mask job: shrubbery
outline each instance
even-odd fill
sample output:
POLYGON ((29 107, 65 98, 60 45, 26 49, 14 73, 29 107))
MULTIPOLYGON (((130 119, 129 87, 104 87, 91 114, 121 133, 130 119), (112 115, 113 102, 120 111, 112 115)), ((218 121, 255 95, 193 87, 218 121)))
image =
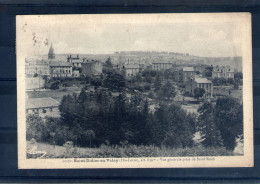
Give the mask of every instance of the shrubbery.
POLYGON ((216 100, 216 105, 209 102, 205 102, 198 110, 200 114, 198 121, 199 125, 198 126, 200 131, 202 135, 202 140, 203 138, 202 144, 207 147, 216 147, 223 146, 229 150, 233 150, 236 146, 236 139, 240 138, 243 133, 243 108, 241 104, 236 100, 232 98, 228 97, 223 97, 216 100))
POLYGON ((179 105, 173 104, 169 105, 161 103, 158 108, 154 113, 150 113, 148 101, 144 98, 140 92, 136 91, 128 102, 125 92, 121 92, 118 96, 114 97, 105 89, 100 88, 87 94, 83 89, 79 95, 68 95, 63 97, 59 109, 61 114, 61 118, 47 118, 45 122, 37 115, 28 115, 27 123, 28 127, 27 132, 28 139, 35 138, 37 141, 48 142, 52 144, 62 145, 68 141, 72 141, 77 146, 88 146, 90 147, 104 145, 107 141, 112 145, 121 145, 122 142, 127 142, 128 144, 143 145, 155 145, 159 146, 163 145, 169 147, 185 147, 193 145, 193 133, 190 124, 191 122, 189 117, 183 109, 179 105))
POLYGON ((103 144, 98 148, 91 148, 93 149, 86 148, 86 149, 67 146, 63 149, 63 152, 59 151, 59 155, 54 154, 50 152, 43 158, 126 158, 149 157, 174 157, 207 156, 231 156, 236 155, 231 151, 227 150, 222 147, 205 147, 200 145, 198 146, 182 148, 168 148, 163 146, 161 147, 150 145, 146 146, 142 145, 136 146, 138 145, 128 145, 124 146, 114 145, 107 145, 103 144))

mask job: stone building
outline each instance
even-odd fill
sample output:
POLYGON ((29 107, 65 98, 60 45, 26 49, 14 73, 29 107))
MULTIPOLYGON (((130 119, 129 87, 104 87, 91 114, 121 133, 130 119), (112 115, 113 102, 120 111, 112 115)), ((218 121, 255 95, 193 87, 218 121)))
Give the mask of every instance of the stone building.
POLYGON ((185 83, 192 78, 194 78, 196 74, 196 72, 193 67, 182 67, 184 68, 180 69, 179 74, 179 82, 184 83, 185 83))
POLYGON ((50 64, 50 73, 51 77, 72 77, 72 64, 70 63, 59 61, 61 62, 54 62, 50 64))
POLYGON ((45 80, 40 76, 34 77, 30 76, 32 77, 27 76, 25 79, 25 89, 28 90, 36 90, 44 88, 45 82, 45 80))
POLYGON ((226 79, 230 78, 234 79, 234 69, 229 66, 215 66, 214 68, 213 66, 212 77, 213 78, 226 78, 226 79))
POLYGON ((73 70, 73 72, 72 76, 76 78, 80 77, 80 73, 79 70, 73 70))
POLYGON ((83 63, 82 62, 81 72, 83 75, 88 76, 94 75, 97 76, 102 74, 103 65, 102 65, 101 61, 97 60, 87 60, 85 59, 83 63))
POLYGON ((160 71, 172 68, 172 63, 170 62, 156 61, 158 62, 153 62, 152 65, 152 70, 160 71))
POLYGON ((76 57, 71 56, 73 55, 68 55, 67 59, 68 63, 71 63, 74 68, 81 68, 83 61, 84 63, 83 59, 80 59, 78 54, 76 57))
POLYGON ((130 78, 137 75, 139 73, 140 69, 140 68, 139 64, 133 63, 127 63, 123 66, 122 70, 123 74, 126 78, 130 78))
POLYGON ((25 59, 25 74, 30 75, 38 74, 39 75, 50 75, 50 66, 49 68, 50 61, 48 60, 35 60, 25 59))
POLYGON ((201 88, 205 89, 205 93, 204 97, 212 97, 213 95, 213 85, 211 81, 206 78, 195 77, 195 78, 188 79, 190 80, 186 82, 185 87, 185 91, 189 93, 191 95, 195 94, 194 93, 194 90, 197 88, 201 88))
POLYGON ((26 113, 29 114, 37 114, 42 117, 48 116, 55 117, 59 117, 60 115, 59 110, 58 108, 60 103, 52 98, 50 97, 47 97, 43 98, 28 98, 26 101, 26 113))

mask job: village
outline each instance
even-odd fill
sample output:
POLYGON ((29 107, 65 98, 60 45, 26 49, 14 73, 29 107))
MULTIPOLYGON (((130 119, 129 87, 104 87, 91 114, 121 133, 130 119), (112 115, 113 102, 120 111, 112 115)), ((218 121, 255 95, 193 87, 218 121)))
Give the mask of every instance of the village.
POLYGON ((219 97, 224 96, 230 96, 242 103, 242 74, 241 69, 231 67, 227 61, 225 65, 204 64, 206 62, 196 62, 196 60, 187 54, 183 54, 173 53, 174 57, 168 53, 144 52, 123 52, 97 57, 86 57, 79 55, 73 55, 69 54, 60 58, 56 56, 52 44, 45 59, 26 59, 25 64, 27 104, 26 107, 26 113, 31 114, 38 114, 42 117, 60 117, 59 106, 64 95, 71 94, 79 94, 83 88, 87 92, 94 91, 99 88, 110 88, 113 96, 118 96, 121 91, 125 91, 129 101, 133 94, 137 94, 144 99, 148 99, 150 112, 153 112, 161 101, 168 103, 178 103, 187 112, 196 114, 200 104, 207 100, 213 102, 219 97), (118 86, 113 89, 114 84, 118 86), (192 58, 184 60, 182 58, 192 58))

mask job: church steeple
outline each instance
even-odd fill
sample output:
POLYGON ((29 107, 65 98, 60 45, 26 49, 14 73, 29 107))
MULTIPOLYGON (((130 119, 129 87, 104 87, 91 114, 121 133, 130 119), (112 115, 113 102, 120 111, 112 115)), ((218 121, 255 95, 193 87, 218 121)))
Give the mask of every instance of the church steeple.
POLYGON ((51 47, 50 47, 48 55, 48 59, 55 59, 55 55, 54 50, 52 46, 52 42, 51 44, 51 47))

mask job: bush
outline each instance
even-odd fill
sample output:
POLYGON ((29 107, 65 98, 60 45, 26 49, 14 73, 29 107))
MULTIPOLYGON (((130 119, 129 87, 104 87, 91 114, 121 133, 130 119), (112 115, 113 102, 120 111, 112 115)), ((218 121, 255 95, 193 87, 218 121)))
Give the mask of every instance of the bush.
POLYGON ((185 91, 183 95, 186 96, 190 96, 190 93, 187 91, 185 91))
POLYGON ((207 156, 227 156, 236 155, 231 151, 229 151, 222 147, 219 147, 215 148, 211 147, 205 148, 204 146, 200 145, 189 148, 188 147, 184 148, 169 148, 162 146, 163 147, 159 147, 152 145, 146 146, 142 145, 138 146, 134 145, 129 145, 124 147, 122 146, 108 146, 103 144, 98 148, 90 150, 86 150, 84 154, 80 155, 79 154, 79 153, 74 154, 74 157, 93 158, 125 158, 152 157, 174 157, 207 156))
POLYGON ((75 156, 77 152, 77 148, 75 146, 75 149, 72 141, 68 141, 63 145, 65 148, 65 154, 64 152, 65 157, 75 157, 75 156))
POLYGON ((144 91, 144 87, 140 86, 137 86, 133 88, 135 89, 142 92, 144 91))
POLYGON ((59 89, 59 86, 60 82, 58 81, 56 81, 52 83, 50 88, 53 90, 59 89))
POLYGON ((146 91, 151 90, 151 86, 149 85, 145 85, 144 88, 146 91))

